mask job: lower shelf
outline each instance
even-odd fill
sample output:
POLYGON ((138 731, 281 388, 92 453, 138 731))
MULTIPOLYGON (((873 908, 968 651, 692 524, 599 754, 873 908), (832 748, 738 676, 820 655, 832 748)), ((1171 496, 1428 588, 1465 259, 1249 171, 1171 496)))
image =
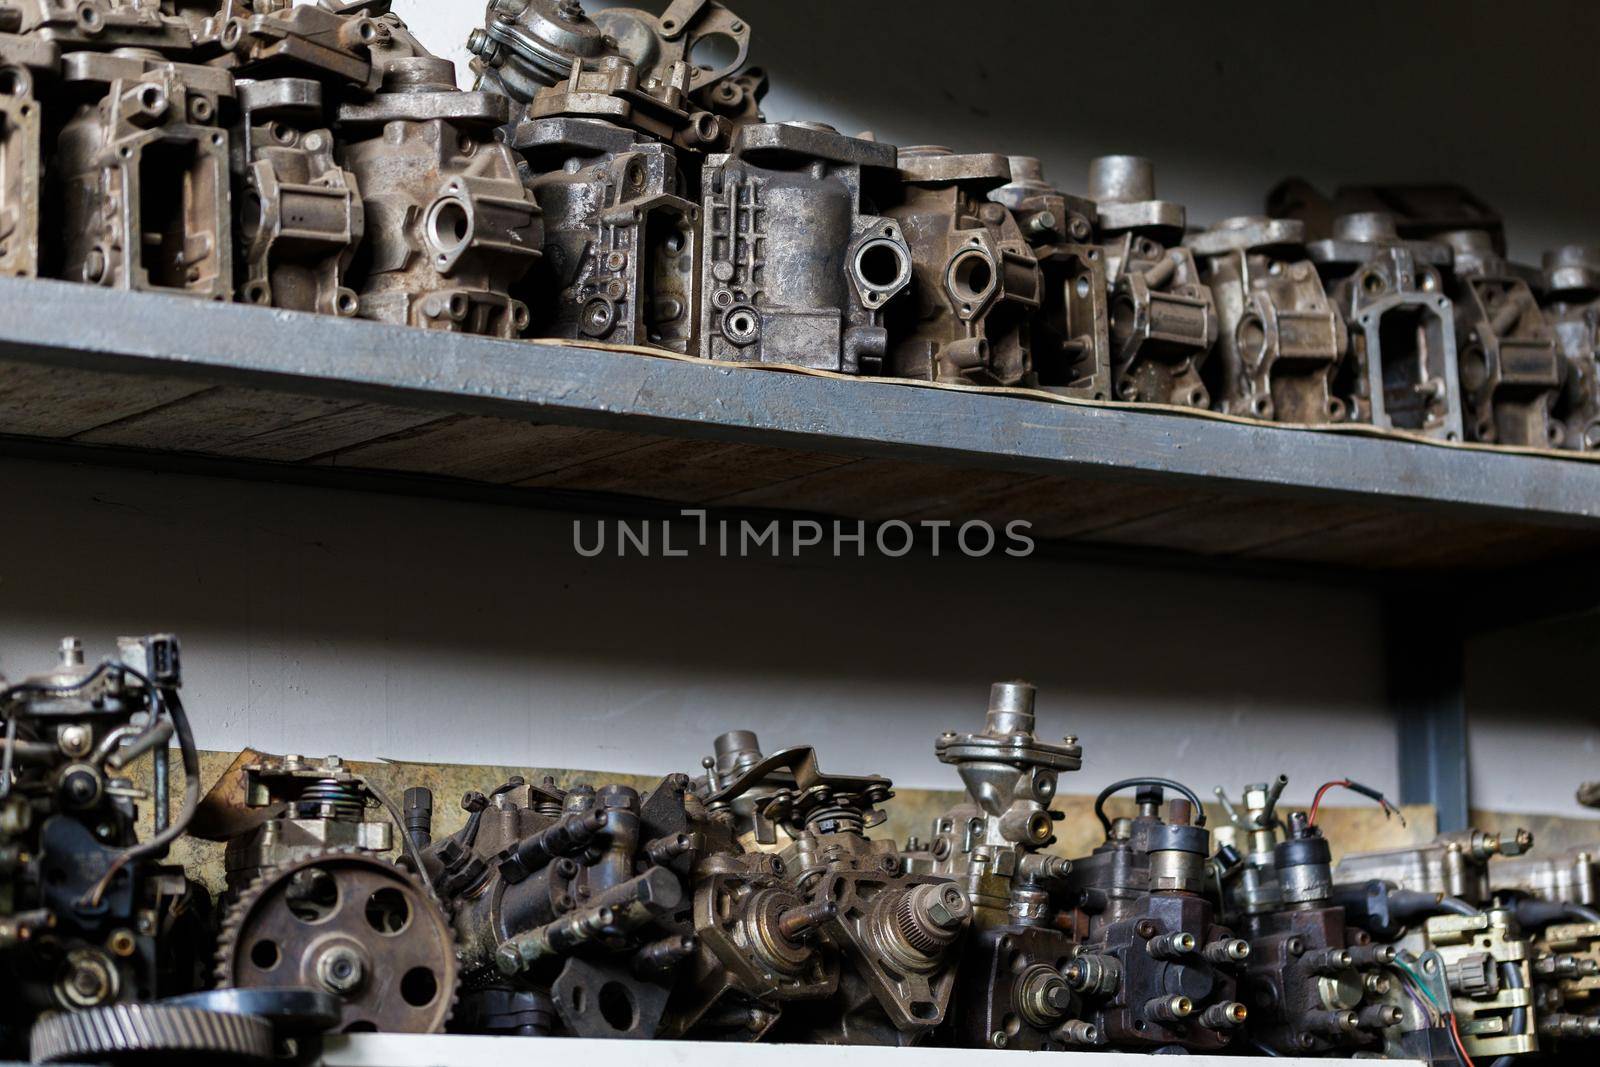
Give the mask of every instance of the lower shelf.
MULTIPOLYGON (((588 1067, 701 1067, 707 1064, 737 1062, 742 1067, 872 1067, 890 1064, 923 1067, 1014 1067, 1019 1061, 1017 1052, 931 1048, 904 1049, 803 1045, 737 1045, 671 1041, 610 1041, 593 1039, 381 1034, 353 1034, 328 1039, 322 1067, 479 1067, 484 1064, 534 1063, 547 1061, 578 1062, 588 1067)), ((1357 1060, 1192 1056, 1182 1061, 1194 1067, 1222 1067, 1249 1062, 1330 1065, 1374 1062, 1357 1060)), ((1069 1059, 1089 1067, 1115 1067, 1149 1062, 1145 1054, 1107 1052, 1053 1053, 1052 1064, 1069 1059)), ((1414 1061, 1380 1061, 1404 1067, 1422 1067, 1414 1061)))

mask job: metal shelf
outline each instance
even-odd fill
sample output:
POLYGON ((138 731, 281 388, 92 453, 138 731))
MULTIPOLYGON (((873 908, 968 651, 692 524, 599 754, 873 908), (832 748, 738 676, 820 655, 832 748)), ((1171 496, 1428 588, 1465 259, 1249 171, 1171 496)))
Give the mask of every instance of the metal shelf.
POLYGON ((867 519, 1031 520, 1041 541, 1175 551, 1229 560, 1272 560, 1388 570, 1497 569, 1578 557, 1600 546, 1600 463, 1486 452, 1117 408, 1045 403, 1018 397, 806 375, 550 343, 505 341, 47 281, 6 279, 0 290, 0 434, 12 454, 137 456, 158 466, 206 460, 228 471, 378 486, 397 476, 426 491, 479 491, 576 511, 603 501, 804 512, 867 519))
MULTIPOLYGON (((328 1039, 321 1067, 476 1067, 480 1065, 543 1062, 552 1057, 593 1067, 695 1067, 709 1063, 737 1062, 742 1067, 1016 1067, 1021 1061, 1017 1052, 928 1048, 899 1049, 866 1047, 705 1043, 674 1041, 611 1041, 590 1039, 374 1034, 356 1034, 328 1039)), ((1110 1052, 1051 1053, 1051 1064, 1073 1063, 1091 1067, 1133 1067, 1151 1062, 1146 1054, 1110 1052)), ((1194 1067, 1223 1067, 1251 1062, 1293 1065, 1371 1064, 1371 1060, 1189 1056, 1183 1062, 1194 1067)), ((1383 1061, 1403 1067, 1422 1067, 1414 1060, 1383 1061)))

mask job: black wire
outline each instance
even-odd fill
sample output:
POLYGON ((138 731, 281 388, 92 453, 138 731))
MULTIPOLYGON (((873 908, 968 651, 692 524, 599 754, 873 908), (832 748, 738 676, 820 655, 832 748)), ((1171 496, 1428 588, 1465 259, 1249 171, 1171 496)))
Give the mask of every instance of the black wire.
POLYGON ((1102 790, 1095 800, 1094 812, 1108 835, 1111 829, 1111 821, 1104 811, 1105 802, 1111 795, 1130 786, 1151 785, 1174 789, 1188 799, 1193 806, 1195 817, 1194 826, 1203 827, 1207 824, 1204 807, 1197 794, 1186 786, 1171 779, 1156 777, 1136 777, 1121 780, 1113 783, 1102 790))
POLYGON ((177 818, 163 831, 121 852, 84 899, 89 906, 97 906, 116 873, 135 860, 164 853, 170 845, 185 833, 197 809, 200 797, 200 762, 190 723, 176 690, 156 687, 143 673, 123 664, 107 663, 111 667, 133 677, 144 685, 150 696, 153 719, 164 711, 172 720, 179 743, 186 778, 184 803, 177 818))

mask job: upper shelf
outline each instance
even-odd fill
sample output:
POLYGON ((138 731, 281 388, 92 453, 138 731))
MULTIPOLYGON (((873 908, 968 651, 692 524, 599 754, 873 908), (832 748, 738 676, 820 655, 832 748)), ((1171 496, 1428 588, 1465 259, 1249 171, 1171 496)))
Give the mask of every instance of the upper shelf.
POLYGON ((498 340, 46 281, 3 279, 0 290, 0 432, 15 450, 26 439, 169 455, 185 454, 264 464, 290 476, 325 477, 328 471, 399 473, 482 487, 556 492, 576 511, 589 493, 731 509, 786 509, 864 519, 1030 520, 1037 539, 1167 549, 1218 557, 1299 561, 1376 568, 1505 567, 1584 553, 1600 545, 1600 464, 1103 407, 1043 403, 1023 398, 804 375, 548 343, 498 340))

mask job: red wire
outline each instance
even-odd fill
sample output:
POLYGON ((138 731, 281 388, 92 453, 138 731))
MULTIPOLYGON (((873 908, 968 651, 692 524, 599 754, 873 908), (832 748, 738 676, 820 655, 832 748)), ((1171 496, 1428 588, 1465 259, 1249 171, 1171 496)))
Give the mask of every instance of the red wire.
POLYGON ((1454 1013, 1447 1013, 1446 1017, 1448 1020, 1452 1036, 1464 1062, 1467 1067, 1475 1067, 1474 1062, 1465 1047, 1459 1032, 1454 1013))
POLYGON ((1326 792, 1335 787, 1348 787, 1350 783, 1348 779, 1340 779, 1327 782, 1318 788, 1308 814, 1308 825, 1315 826, 1320 806, 1326 792))

